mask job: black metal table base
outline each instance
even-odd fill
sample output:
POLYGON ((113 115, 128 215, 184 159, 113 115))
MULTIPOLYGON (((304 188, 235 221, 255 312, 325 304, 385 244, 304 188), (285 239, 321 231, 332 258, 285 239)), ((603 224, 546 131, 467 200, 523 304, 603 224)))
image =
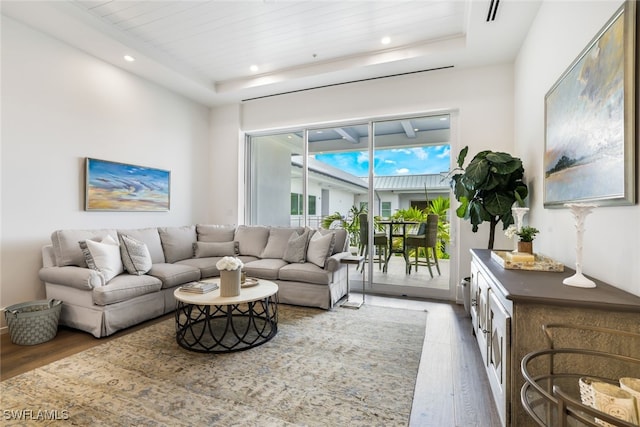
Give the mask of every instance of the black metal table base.
POLYGON ((225 353, 246 350, 265 343, 274 337, 277 332, 277 310, 278 300, 276 294, 261 300, 245 303, 229 305, 207 305, 201 306, 177 301, 176 310, 176 341, 181 347, 193 351, 207 353, 225 353))

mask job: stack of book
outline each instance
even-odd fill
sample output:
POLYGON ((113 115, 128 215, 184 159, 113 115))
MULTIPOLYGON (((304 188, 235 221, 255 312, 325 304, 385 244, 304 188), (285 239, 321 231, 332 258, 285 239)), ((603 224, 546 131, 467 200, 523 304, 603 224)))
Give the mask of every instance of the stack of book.
POLYGON ((182 285, 180 289, 181 291, 201 294, 209 292, 218 289, 218 284, 214 283, 202 282, 195 281, 182 285))

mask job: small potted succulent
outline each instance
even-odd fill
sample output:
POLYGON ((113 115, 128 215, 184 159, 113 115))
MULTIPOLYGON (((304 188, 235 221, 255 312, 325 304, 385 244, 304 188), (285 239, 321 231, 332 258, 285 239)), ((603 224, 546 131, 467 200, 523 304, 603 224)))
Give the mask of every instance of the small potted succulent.
POLYGON ((533 254, 532 243, 536 236, 540 231, 534 227, 528 226, 522 226, 518 232, 514 226, 510 226, 505 233, 507 237, 511 238, 516 235, 519 236, 518 247, 518 252, 528 253, 533 254))

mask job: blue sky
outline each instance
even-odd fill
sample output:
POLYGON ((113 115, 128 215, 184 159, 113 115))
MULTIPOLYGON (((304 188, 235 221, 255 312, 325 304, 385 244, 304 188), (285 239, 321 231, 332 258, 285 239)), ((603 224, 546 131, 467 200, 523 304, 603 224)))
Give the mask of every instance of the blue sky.
MULTIPOLYGON (((450 145, 441 145, 439 146, 431 146, 395 149, 376 150, 374 161, 375 174, 379 176, 389 176, 423 174, 435 174, 449 170, 450 162, 450 145)), ((315 159, 352 174, 356 176, 363 177, 368 175, 369 161, 368 152, 347 152, 341 153, 315 154, 315 159)))

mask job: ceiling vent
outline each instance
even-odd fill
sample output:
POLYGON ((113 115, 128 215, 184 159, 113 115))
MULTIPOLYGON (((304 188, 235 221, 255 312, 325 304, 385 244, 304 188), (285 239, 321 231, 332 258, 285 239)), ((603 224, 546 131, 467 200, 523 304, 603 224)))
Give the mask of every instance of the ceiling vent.
POLYGON ((490 3, 486 21, 489 22, 495 21, 498 8, 500 0, 491 0, 490 3))

